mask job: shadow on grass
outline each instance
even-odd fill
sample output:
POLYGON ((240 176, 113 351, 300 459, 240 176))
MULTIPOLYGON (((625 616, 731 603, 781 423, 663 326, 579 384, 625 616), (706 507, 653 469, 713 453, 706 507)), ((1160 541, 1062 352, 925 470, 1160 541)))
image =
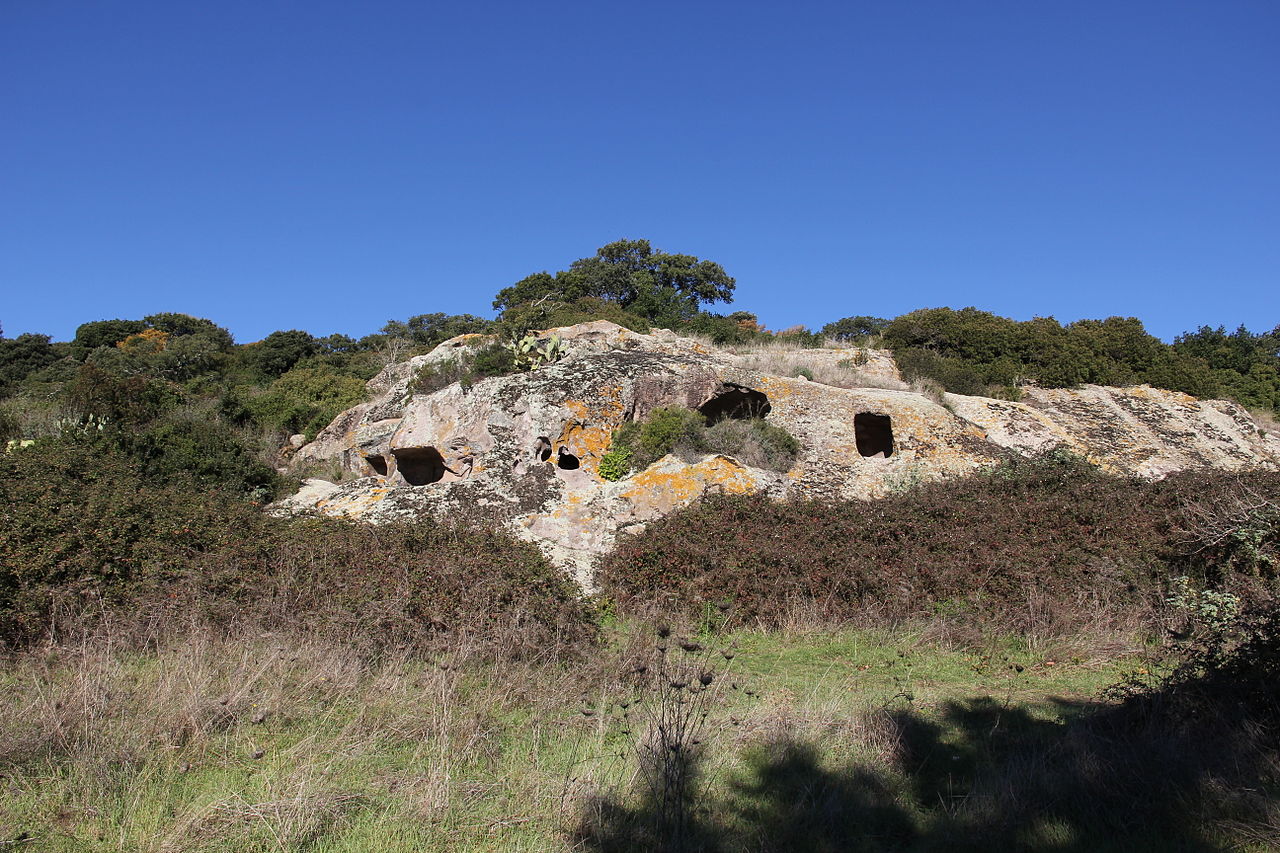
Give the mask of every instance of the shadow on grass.
POLYGON ((830 767, 817 745, 786 738, 763 743, 747 751, 745 772, 721 790, 686 804, 678 826, 647 796, 633 806, 609 799, 600 800, 574 836, 581 849, 609 853, 643 850, 658 853, 765 851, 815 853, 846 851, 1028 851, 1032 853, 1092 853, 1096 851, 1185 851, 1191 853, 1238 849, 1227 836, 1267 845, 1280 842, 1276 735, 1225 708, 1199 717, 1143 703, 1091 707, 1062 702, 1066 723, 1044 720, 988 699, 952 703, 927 717, 912 710, 884 712, 870 719, 891 746, 885 765, 830 767))

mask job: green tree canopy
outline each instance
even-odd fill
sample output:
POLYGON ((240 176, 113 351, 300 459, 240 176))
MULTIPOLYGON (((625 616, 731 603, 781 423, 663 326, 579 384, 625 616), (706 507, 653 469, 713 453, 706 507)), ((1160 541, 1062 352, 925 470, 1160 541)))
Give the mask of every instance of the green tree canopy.
POLYGON ((241 351, 240 355, 244 362, 266 376, 277 377, 291 369, 297 362, 316 353, 319 349, 319 343, 308 333, 301 330, 274 331, 261 341, 254 344, 246 345, 241 351))
POLYGON ((451 315, 440 312, 412 316, 406 321, 390 320, 381 330, 383 334, 412 341, 415 346, 433 347, 446 340, 464 334, 489 332, 494 324, 493 321, 469 314, 451 315))
POLYGON ((90 351, 102 346, 113 346, 131 335, 136 334, 147 328, 147 324, 140 320, 111 319, 84 323, 77 328, 72 344, 72 353, 78 360, 83 360, 90 351))
POLYGON ((697 314, 701 305, 731 301, 735 282, 719 264, 689 255, 668 253, 653 249, 648 240, 619 240, 600 248, 595 256, 574 261, 569 268, 552 275, 546 272, 535 273, 498 293, 492 305, 506 314, 513 309, 548 303, 566 304, 588 299, 597 299, 617 305, 629 313, 660 324, 678 325, 697 314))
POLYGON ((8 384, 20 381, 36 371, 58 360, 58 352, 50 342, 50 336, 42 334, 26 333, 12 339, 0 338, 0 391, 8 384))
POLYGON ((888 325, 890 321, 886 319, 864 315, 846 317, 823 326, 819 333, 829 338, 846 343, 861 342, 881 334, 888 325))

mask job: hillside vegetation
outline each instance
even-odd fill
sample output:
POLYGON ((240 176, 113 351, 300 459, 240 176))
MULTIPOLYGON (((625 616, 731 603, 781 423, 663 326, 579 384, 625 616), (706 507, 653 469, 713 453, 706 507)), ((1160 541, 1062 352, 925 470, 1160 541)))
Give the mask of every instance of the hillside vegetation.
MULTIPOLYGON (((1280 620, 1280 473, 1189 471, 1158 481, 1113 478, 1066 454, 1011 460, 974 476, 924 484, 903 482, 882 501, 771 501, 762 497, 712 497, 626 536, 597 564, 597 590, 588 596, 527 541, 462 520, 413 519, 378 527, 331 519, 273 518, 261 506, 295 486, 281 473, 298 443, 364 396, 364 383, 385 366, 461 333, 493 334, 481 358, 415 377, 423 390, 530 367, 518 345, 528 330, 601 317, 640 330, 658 324, 734 346, 889 346, 907 376, 954 391, 1016 397, 1022 384, 1146 383, 1207 396, 1230 396, 1264 414, 1280 407, 1280 333, 1201 329, 1164 345, 1132 319, 1015 322, 976 310, 927 309, 892 319, 847 316, 818 330, 765 331, 751 313, 713 314, 706 307, 732 298, 734 281, 719 264, 622 240, 556 273, 535 273, 498 293, 499 318, 423 313, 360 339, 287 330, 241 345, 212 321, 173 313, 84 323, 66 343, 31 333, 0 342, 0 847, 63 851, 316 851, 1257 850, 1280 849, 1280 620)), ((797 443, 764 419, 710 424, 686 409, 663 409, 619 432, 617 472, 665 453, 753 447, 762 466, 787 467, 797 443)))

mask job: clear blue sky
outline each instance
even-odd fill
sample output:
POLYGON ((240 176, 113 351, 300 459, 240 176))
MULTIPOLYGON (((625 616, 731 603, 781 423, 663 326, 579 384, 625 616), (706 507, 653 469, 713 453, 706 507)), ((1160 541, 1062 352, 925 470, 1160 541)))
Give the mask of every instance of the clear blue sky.
POLYGON ((465 2, 313 0, 78 0, 3 0, 0 18, 0 322, 7 337, 31 330, 67 340, 84 321, 176 310, 211 318, 248 342, 279 328, 366 335, 390 319, 437 311, 488 315, 495 292, 531 272, 557 269, 623 236, 720 262, 739 281, 734 308, 754 310, 771 329, 861 314, 892 316, 918 307, 973 305, 1015 318, 1137 316, 1164 339, 1204 323, 1268 330, 1280 322, 1280 3, 1270 0, 779 2, 465 2))

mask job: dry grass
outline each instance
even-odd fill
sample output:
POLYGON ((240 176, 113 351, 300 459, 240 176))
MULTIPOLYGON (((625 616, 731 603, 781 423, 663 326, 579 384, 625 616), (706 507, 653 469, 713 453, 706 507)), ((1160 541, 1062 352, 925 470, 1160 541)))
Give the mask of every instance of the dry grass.
POLYGON ((1280 417, 1278 417, 1276 412, 1263 409, 1251 409, 1249 413, 1260 430, 1262 430, 1267 436, 1276 437, 1280 437, 1280 417))
MULTIPOLYGON (((50 842, 50 849, 87 850, 95 837, 123 839, 100 849, 161 850, 218 849, 300 849, 321 836, 341 835, 356 817, 388 825, 387 832, 430 825, 442 840, 477 811, 495 820, 534 801, 561 778, 559 741, 572 733, 546 719, 569 704, 590 668, 571 675, 558 661, 488 664, 464 644, 430 661, 400 655, 371 659, 336 640, 253 633, 234 636, 198 629, 148 653, 130 651, 101 636, 73 647, 51 647, 12 658, 3 675, 6 701, 0 702, 0 765, 21 792, 0 810, 0 834, 19 827, 50 842), (518 722, 520 740, 533 748, 529 757, 507 755, 518 722)), ((555 815, 543 813, 544 832, 555 832, 555 815)))
MULTIPOLYGON (((636 666, 654 660, 654 632, 645 624, 615 626, 609 646, 587 660, 498 660, 463 643, 426 660, 399 653, 370 657, 334 639, 249 631, 233 636, 188 625, 146 651, 105 634, 74 644, 31 650, 6 661, 0 683, 0 768, 7 794, 0 802, 0 841, 27 834, 41 850, 185 851, 386 850, 606 850, 602 835, 620 816, 643 821, 643 796, 628 795, 663 713, 679 715, 686 688, 659 689, 655 715, 636 707, 636 666), (620 714, 625 700, 632 709, 631 725, 620 714)), ((890 629, 824 627, 798 609, 790 633, 741 631, 718 637, 696 622, 673 624, 663 677, 686 683, 715 668, 714 689, 696 695, 698 716, 683 715, 685 742, 699 762, 693 796, 733 849, 779 849, 771 809, 821 808, 804 820, 834 838, 868 816, 860 803, 872 793, 877 813, 923 834, 944 819, 980 824, 987 807, 1016 808, 1026 802, 1006 798, 1019 779, 1045 789, 1044 756, 1071 714, 1049 697, 1089 697, 1117 677, 1118 662, 1097 647, 1092 658, 1072 662, 1069 638, 957 638, 929 623, 890 629), (958 798, 939 808, 930 757, 963 748, 976 756, 959 777, 976 792, 972 809, 958 798), (1000 732, 1009 727, 1033 738, 1024 763, 1005 761, 1000 732), (825 791, 821 801, 808 801, 800 790, 825 791)), ((1236 816, 1233 838, 1269 832, 1257 819, 1236 816)), ((1098 753, 1083 733, 1074 759, 1084 768, 1098 753)), ((889 834, 864 846, 892 850, 889 834)))
POLYGON ((821 384, 850 389, 859 388, 876 388, 892 390, 908 390, 909 386, 889 373, 885 364, 878 364, 875 368, 865 365, 860 367, 849 358, 835 358, 821 351, 776 347, 746 351, 739 355, 738 363, 745 368, 780 376, 803 376, 821 384))

